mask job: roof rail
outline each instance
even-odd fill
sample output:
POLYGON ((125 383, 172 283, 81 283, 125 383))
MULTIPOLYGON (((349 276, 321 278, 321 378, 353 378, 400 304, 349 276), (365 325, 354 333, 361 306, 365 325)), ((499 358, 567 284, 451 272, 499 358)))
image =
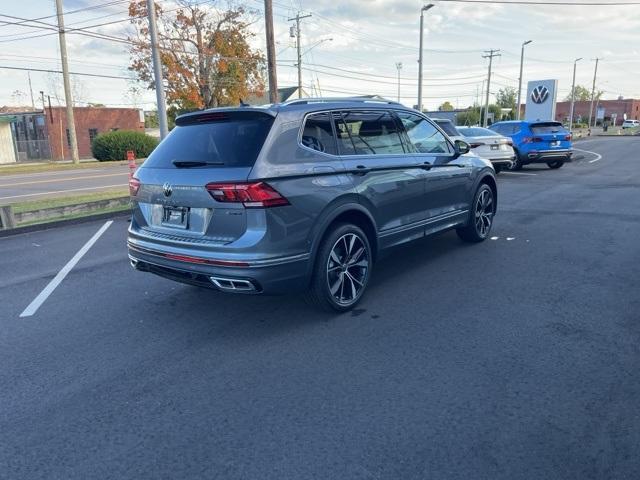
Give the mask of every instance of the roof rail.
POLYGON ((282 103, 282 105, 301 105, 317 103, 330 103, 334 102, 355 103, 372 103, 385 104, 400 105, 400 103, 382 98, 358 97, 324 97, 320 98, 307 98, 291 100, 282 103))

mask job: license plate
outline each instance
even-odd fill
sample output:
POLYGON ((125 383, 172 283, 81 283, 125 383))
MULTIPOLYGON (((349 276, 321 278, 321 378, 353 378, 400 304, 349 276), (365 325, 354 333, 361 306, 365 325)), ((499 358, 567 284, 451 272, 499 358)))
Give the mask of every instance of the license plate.
POLYGON ((558 141, 552 141, 550 144, 551 147, 556 147, 560 145, 560 142, 558 141))
POLYGON ((492 145, 490 146, 491 150, 499 150, 499 145, 492 145))
POLYGON ((173 228, 188 229, 189 212, 189 208, 185 207, 164 207, 163 214, 162 225, 173 228))

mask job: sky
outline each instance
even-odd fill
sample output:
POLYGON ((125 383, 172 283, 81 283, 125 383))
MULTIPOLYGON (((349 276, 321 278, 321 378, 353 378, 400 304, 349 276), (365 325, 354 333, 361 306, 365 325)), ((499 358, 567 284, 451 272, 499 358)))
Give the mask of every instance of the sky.
MULTIPOLYGON (((558 101, 570 92, 574 58, 584 57, 577 65, 576 83, 591 88, 596 57, 602 58, 598 67, 597 88, 605 92, 603 98, 640 98, 640 4, 619 6, 582 6, 478 4, 432 0, 435 6, 425 13, 423 104, 432 111, 446 101, 461 109, 471 105, 481 96, 487 76, 488 59, 481 58, 486 50, 499 48, 501 56, 494 58, 490 92, 492 96, 501 88, 518 86, 521 43, 532 40, 525 48, 523 97, 529 80, 555 79, 559 81, 558 101)), ((416 105, 418 68, 420 8, 425 4, 419 0, 273 0, 279 87, 297 85, 295 41, 290 35, 291 18, 299 12, 312 15, 302 20, 303 88, 313 96, 344 96, 352 94, 376 94, 395 100, 398 94, 398 63, 402 64, 400 71, 400 101, 407 106, 416 105)), ((22 21, 10 16, 56 23, 54 0, 23 0, 19 2, 4 0, 0 4, 0 105, 31 105, 27 72, 6 67, 60 70, 59 45, 55 31, 8 23, 22 21)), ((150 110, 155 109, 155 94, 143 86, 141 94, 133 95, 127 92, 135 82, 127 68, 130 60, 126 44, 74 34, 67 34, 70 71, 123 78, 73 77, 76 96, 82 101, 117 106, 133 106, 150 110)), ((64 0, 65 20, 68 29, 109 23, 89 30, 123 38, 132 31, 127 19, 128 0, 64 0)), ((40 90, 51 96, 54 105, 62 100, 61 75, 33 71, 30 75, 36 106, 40 106, 40 90)), ((251 12, 254 47, 265 50, 263 0, 247 0, 239 3, 251 12)), ((205 5, 225 5, 219 0, 192 0, 205 5)), ((164 8, 174 7, 174 0, 158 0, 164 8)))

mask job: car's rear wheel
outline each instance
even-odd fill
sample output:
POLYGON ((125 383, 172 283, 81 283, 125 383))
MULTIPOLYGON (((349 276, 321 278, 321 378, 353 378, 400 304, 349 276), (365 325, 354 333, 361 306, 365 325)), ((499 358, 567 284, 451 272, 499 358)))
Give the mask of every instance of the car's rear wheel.
POLYGON ((368 284, 373 264, 370 243, 364 231, 354 224, 339 224, 326 234, 317 252, 309 291, 306 299, 313 305, 325 310, 342 312, 353 308, 361 299, 368 284))
POLYGON ((489 236, 493 223, 493 219, 496 209, 496 204, 493 191, 487 184, 481 184, 476 192, 469 215, 469 219, 466 226, 457 229, 456 232, 461 239, 467 242, 475 243, 483 241, 489 236))
POLYGON ((522 169, 523 165, 523 164, 520 158, 519 152, 515 151, 515 158, 511 164, 508 168, 511 171, 517 171, 522 169))
POLYGON ((558 160, 557 161, 547 162, 548 167, 551 169, 557 169, 561 168, 564 164, 564 161, 558 160))

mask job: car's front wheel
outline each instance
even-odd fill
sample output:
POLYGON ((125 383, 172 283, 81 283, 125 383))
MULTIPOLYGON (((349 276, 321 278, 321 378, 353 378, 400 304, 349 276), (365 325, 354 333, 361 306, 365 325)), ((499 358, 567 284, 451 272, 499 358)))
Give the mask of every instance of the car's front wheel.
POLYGON ((307 298, 310 303, 325 310, 342 312, 351 309, 360 301, 367 287, 373 266, 373 257, 369 241, 364 231, 354 224, 338 224, 326 234, 318 250, 311 279, 311 283, 307 298))
POLYGON ((481 184, 476 192, 469 215, 469 219, 466 226, 457 229, 456 232, 461 239, 467 242, 475 243, 483 241, 489 236, 493 223, 493 219, 496 209, 496 204, 493 191, 487 184, 481 184))

